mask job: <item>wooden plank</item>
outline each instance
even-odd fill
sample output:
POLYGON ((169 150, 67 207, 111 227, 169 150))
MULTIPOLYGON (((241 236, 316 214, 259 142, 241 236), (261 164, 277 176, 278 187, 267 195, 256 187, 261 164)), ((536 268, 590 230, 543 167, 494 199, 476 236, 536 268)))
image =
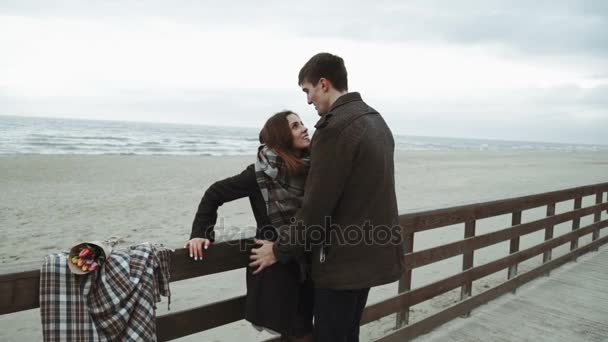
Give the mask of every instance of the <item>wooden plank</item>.
POLYGON ((513 264, 522 262, 541 254, 545 251, 559 246, 565 244, 573 239, 592 232, 596 228, 602 229, 608 226, 608 219, 590 225, 557 237, 550 240, 480 266, 474 267, 468 270, 421 287, 413 289, 408 292, 392 297, 367 307, 363 313, 362 324, 367 323, 398 311, 403 307, 409 307, 420 303, 458 287, 470 280, 473 281, 484 277, 507 268, 513 264))
POLYGON ((190 258, 186 249, 176 249, 171 260, 171 281, 176 281, 233 270, 247 266, 249 262, 249 251, 253 243, 253 239, 243 239, 223 242, 211 245, 204 253, 204 257, 202 261, 195 261, 190 258))
MULTIPOLYGON (((599 209, 595 211, 594 216, 594 222, 599 222, 601 218, 601 210, 599 209)), ((595 200, 596 205, 602 203, 602 198, 603 192, 599 191, 596 194, 596 202, 595 200)), ((599 236, 599 228, 592 233, 592 241, 598 240, 599 236)))
POLYGON ((579 197, 594 194, 600 191, 608 191, 608 183, 600 183, 594 185, 584 186, 539 194, 519 197, 515 198, 465 205, 401 215, 399 218, 401 226, 407 231, 415 232, 462 223, 472 220, 476 220, 511 213, 515 211, 520 211, 546 205, 554 202, 556 203, 573 199, 579 197))
POLYGON ((281 336, 275 336, 277 337, 273 337, 263 341, 264 342, 280 342, 282 341, 281 336))
MULTIPOLYGON (((474 250, 467 252, 463 253, 463 259, 462 270, 465 271, 473 267, 474 263, 474 250)), ((464 240, 471 238, 475 236, 475 228, 476 221, 466 221, 465 224, 464 240)), ((469 281, 463 285, 461 289, 461 301, 471 296, 472 286, 472 281, 469 281)), ((462 317, 467 317, 471 314, 468 312, 462 317)))
POLYGON ((264 342, 281 342, 282 340, 280 336, 276 336, 278 337, 273 337, 263 341, 264 342))
MULTIPOLYGON (((520 239, 519 235, 518 236, 510 240, 510 248, 509 253, 511 254, 515 253, 519 251, 520 239)), ((518 211, 512 214, 512 226, 516 226, 521 224, 521 218, 522 212, 518 211)), ((509 267, 508 272, 508 279, 510 279, 517 275, 517 268, 518 264, 514 264, 509 267)))
POLYGON ((32 270, 9 274, 0 276, 0 314, 5 314, 39 307, 40 270, 32 270))
MULTIPOLYGON (((249 249, 253 243, 253 239, 244 239, 213 244, 205 253, 203 261, 195 261, 188 256, 185 249, 176 249, 172 256, 171 265, 171 282, 175 281, 237 269, 247 266, 249 258, 249 249)), ((39 307, 39 292, 40 270, 30 270, 14 273, 0 274, 0 315, 39 307)), ((34 264, 27 265, 33 268, 34 264)))
MULTIPOLYGON (((500 230, 489 233, 478 235, 471 239, 466 239, 434 247, 406 255, 406 268, 413 269, 452 257, 474 250, 490 246, 499 242, 508 240, 515 236, 525 235, 542 229, 548 225, 554 225, 569 221, 574 218, 592 214, 596 208, 595 206, 585 208, 560 214, 500 230)), ((608 208, 608 203, 604 203, 599 206, 599 209, 608 208)))
POLYGON ((570 261, 574 260, 579 256, 595 249, 604 244, 608 243, 608 236, 606 236, 578 249, 544 264, 532 270, 519 275, 491 289, 448 308, 442 311, 381 338, 377 341, 382 342, 407 341, 428 332, 437 327, 464 313, 488 302, 540 276, 545 273, 570 261))
MULTIPOLYGON (((554 234, 554 225, 550 224, 548 224, 545 230, 545 234, 544 239, 546 241, 552 239, 554 234)), ((546 217, 550 217, 555 215, 555 203, 552 203, 547 206, 546 217)), ((552 255, 552 251, 550 250, 543 253, 543 263, 545 263, 551 260, 552 255)), ((547 273, 546 275, 547 277, 551 274, 547 273)))
MULTIPOLYGON (((574 202, 574 210, 580 209, 582 205, 582 196, 577 196, 574 202)), ((572 227, 573 231, 580 228, 580 217, 578 217, 573 220, 572 227)), ((576 239, 571 242, 570 249, 571 250, 578 248, 578 239, 576 239)))
MULTIPOLYGON (((412 269, 406 268, 398 283, 398 293, 403 293, 411 290, 412 274, 412 269)), ((401 311, 397 312, 396 319, 396 329, 403 327, 409 323, 409 307, 404 307, 401 311)), ((414 246, 414 233, 404 234, 404 253, 412 253, 414 246)))
POLYGON ((196 333, 236 321, 244 318, 245 308, 245 296, 240 296, 219 302, 198 307, 165 315, 157 317, 156 321, 157 333, 157 339, 160 341, 166 341, 196 333))

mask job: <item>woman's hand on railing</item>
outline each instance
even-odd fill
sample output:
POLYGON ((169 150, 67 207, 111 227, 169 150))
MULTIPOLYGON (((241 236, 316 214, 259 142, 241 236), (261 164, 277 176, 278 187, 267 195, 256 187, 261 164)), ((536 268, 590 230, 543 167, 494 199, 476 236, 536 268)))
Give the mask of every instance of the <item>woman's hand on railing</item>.
POLYGON ((189 256, 195 260, 203 260, 203 251, 209 248, 211 241, 207 239, 201 238, 194 238, 188 241, 187 241, 184 247, 189 250, 189 256))

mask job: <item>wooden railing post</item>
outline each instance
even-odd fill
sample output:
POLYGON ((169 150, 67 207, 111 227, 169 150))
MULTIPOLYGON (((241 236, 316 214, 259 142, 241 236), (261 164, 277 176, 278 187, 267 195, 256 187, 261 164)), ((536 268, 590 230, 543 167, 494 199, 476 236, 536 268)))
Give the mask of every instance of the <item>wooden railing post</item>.
MULTIPOLYGON (((519 251, 520 239, 521 238, 518 236, 510 240, 510 249, 509 253, 512 254, 519 251)), ((521 224, 521 219, 522 211, 517 211, 512 213, 512 221, 511 225, 514 226, 521 224)), ((511 279, 517 275, 517 268, 518 264, 513 264, 515 265, 510 266, 508 270, 508 279, 511 279)), ((513 294, 516 293, 515 288, 512 292, 513 294)))
MULTIPOLYGON (((473 267, 474 261, 474 250, 469 252, 463 253, 463 261, 462 270, 464 271, 469 269, 473 267)), ((466 239, 475 236, 475 228, 476 220, 465 222, 465 227, 464 238, 466 239)), ((472 292, 472 281, 470 281, 461 286, 461 300, 464 300, 470 297, 472 292)), ((461 317, 470 317, 470 312, 468 312, 461 317)))
MULTIPOLYGON (((554 225, 550 225, 546 227, 545 232, 545 236, 544 240, 546 241, 552 239, 554 234, 554 225)), ((555 208, 556 204, 554 203, 550 203, 547 207, 546 215, 547 217, 554 216, 555 214, 555 208)), ((543 253, 543 263, 545 263, 551 260, 552 256, 552 250, 549 250, 543 253)), ((544 275, 549 276, 550 272, 548 272, 544 275)))
MULTIPOLYGON (((600 222, 601 218, 601 210, 598 209, 594 214, 594 223, 600 222)), ((602 202, 603 192, 599 191, 596 194, 596 199, 595 204, 601 204, 602 202)), ((593 231, 592 236, 592 241, 598 240, 599 236, 599 228, 593 231)), ((597 248, 592 251, 598 251, 598 248, 597 248)))
MULTIPOLYGON (((583 197, 579 196, 575 198, 574 206, 574 210, 580 209, 582 205, 582 198, 583 197)), ((572 231, 576 230, 580 228, 580 217, 578 217, 573 220, 572 227, 572 231)), ((578 248, 578 237, 571 241, 570 251, 571 249, 571 251, 578 248)))
MULTIPOLYGON (((403 274, 399 281, 398 289, 398 293, 402 293, 411 290, 412 276, 412 269, 407 269, 403 274)), ((396 314, 396 329, 398 329, 408 324, 409 324, 409 306, 396 314)), ((412 253, 414 244, 414 232, 404 234, 404 250, 405 254, 412 253)))

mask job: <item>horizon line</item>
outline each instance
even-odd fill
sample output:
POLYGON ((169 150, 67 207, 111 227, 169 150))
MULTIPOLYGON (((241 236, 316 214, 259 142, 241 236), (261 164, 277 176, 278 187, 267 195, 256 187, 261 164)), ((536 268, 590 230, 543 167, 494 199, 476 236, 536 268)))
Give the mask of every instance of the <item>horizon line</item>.
MULTIPOLYGON (((64 120, 96 121, 105 122, 138 123, 156 124, 181 125, 215 127, 249 129, 260 129, 260 127, 213 124, 186 122, 164 121, 127 120, 91 118, 70 117, 64 117, 48 115, 33 115, 29 114, 25 115, 11 114, 0 114, 0 116, 22 118, 40 118, 64 120)), ((473 137, 453 136, 442 136, 420 135, 405 133, 392 133, 395 135, 405 137, 430 138, 450 139, 471 140, 503 142, 532 143, 536 144, 540 143, 562 145, 573 145, 596 146, 608 147, 608 144, 591 143, 583 142, 564 142, 533 140, 504 139, 500 138, 473 137)))

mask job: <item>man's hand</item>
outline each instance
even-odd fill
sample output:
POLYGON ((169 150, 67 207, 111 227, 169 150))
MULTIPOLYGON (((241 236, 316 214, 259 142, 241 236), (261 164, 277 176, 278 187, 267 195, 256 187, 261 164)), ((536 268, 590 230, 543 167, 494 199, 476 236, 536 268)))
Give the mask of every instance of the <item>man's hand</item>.
POLYGON ((261 240, 255 239, 255 244, 261 245, 259 248, 255 248, 251 250, 252 253, 249 259, 254 260, 248 265, 251 267, 258 267, 253 273, 255 275, 259 273, 266 268, 274 264, 277 260, 275 256, 273 251, 273 247, 274 243, 270 241, 265 240, 261 240))
POLYGON ((201 238, 194 238, 186 242, 184 248, 189 249, 189 256, 195 260, 203 260, 203 249, 206 250, 209 246, 211 244, 210 240, 201 238))

